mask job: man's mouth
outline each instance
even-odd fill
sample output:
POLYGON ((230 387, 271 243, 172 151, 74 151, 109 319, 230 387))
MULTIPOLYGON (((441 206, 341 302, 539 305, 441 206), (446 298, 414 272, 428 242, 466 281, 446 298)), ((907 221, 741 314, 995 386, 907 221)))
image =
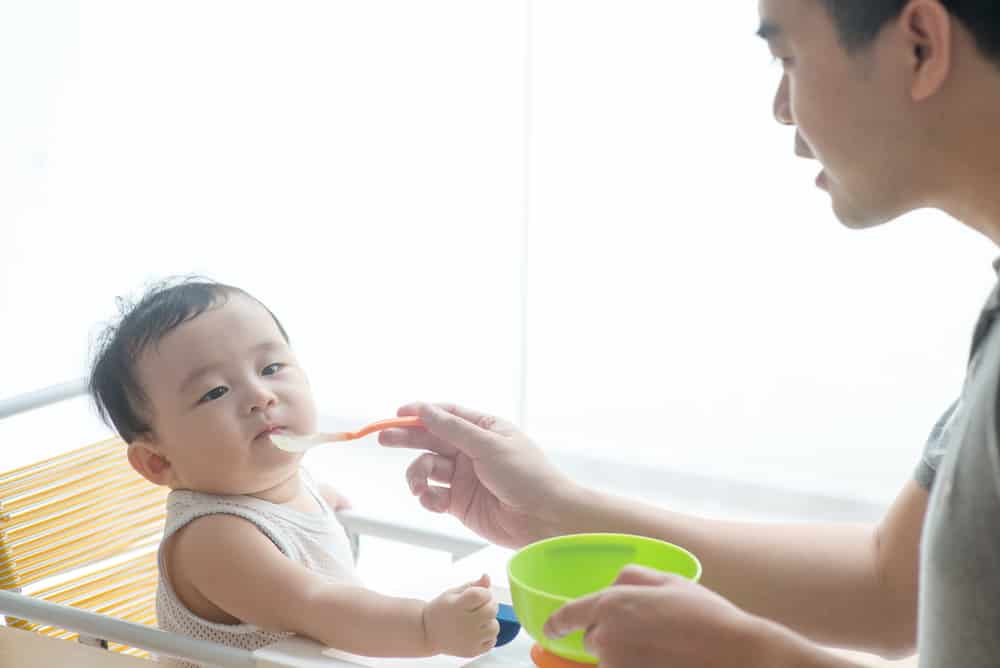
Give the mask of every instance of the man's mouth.
POLYGON ((794 152, 796 156, 806 159, 814 160, 815 156, 813 152, 801 135, 797 133, 795 139, 795 145, 794 152))

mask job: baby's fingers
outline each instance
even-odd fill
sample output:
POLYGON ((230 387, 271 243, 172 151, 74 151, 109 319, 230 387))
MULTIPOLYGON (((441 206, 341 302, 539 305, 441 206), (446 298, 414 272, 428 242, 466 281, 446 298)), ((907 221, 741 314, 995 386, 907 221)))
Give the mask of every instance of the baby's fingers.
MULTIPOLYGON (((474 612, 482 610, 495 601, 490 590, 480 586, 473 586, 464 590, 459 596, 457 602, 460 608, 468 612, 474 612)), ((484 611, 489 613, 489 607, 484 611)), ((495 616, 495 610, 492 615, 495 616)))
POLYGON ((459 585, 448 590, 451 593, 460 594, 472 587, 488 588, 491 582, 489 576, 484 574, 474 581, 459 585))

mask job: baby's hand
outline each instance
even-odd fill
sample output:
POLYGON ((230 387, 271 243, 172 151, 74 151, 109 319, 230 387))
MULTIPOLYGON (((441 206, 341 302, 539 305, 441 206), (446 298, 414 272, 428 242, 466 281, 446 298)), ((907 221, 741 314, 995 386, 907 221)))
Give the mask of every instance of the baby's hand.
POLYGON ((499 624, 496 619, 498 603, 489 590, 490 580, 486 574, 477 581, 448 590, 425 605, 423 613, 424 632, 427 643, 433 652, 465 657, 475 657, 494 647, 499 631, 499 624))

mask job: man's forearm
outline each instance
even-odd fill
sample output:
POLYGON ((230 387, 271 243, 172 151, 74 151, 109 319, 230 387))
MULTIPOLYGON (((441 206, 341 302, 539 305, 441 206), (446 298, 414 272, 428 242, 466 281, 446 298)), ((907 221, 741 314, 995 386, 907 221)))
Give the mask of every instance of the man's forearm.
POLYGON ((761 668, 863 668, 858 664, 838 656, 811 643, 801 636, 773 622, 761 619, 757 631, 757 649, 745 664, 761 668))
POLYGON ((817 642, 885 654, 898 654, 882 631, 900 612, 887 601, 877 575, 874 528, 866 526, 840 525, 776 525, 724 522, 675 513, 631 500, 580 489, 572 496, 563 498, 562 520, 555 533, 604 532, 628 532, 657 538, 686 547, 699 558, 703 566, 702 582, 752 614, 776 621, 817 642))

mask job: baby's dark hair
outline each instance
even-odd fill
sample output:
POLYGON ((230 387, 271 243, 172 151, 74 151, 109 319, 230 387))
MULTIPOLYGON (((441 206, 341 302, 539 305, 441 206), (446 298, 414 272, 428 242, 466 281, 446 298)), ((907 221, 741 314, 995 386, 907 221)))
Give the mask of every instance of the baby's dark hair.
POLYGON ((154 346, 173 330, 209 310, 224 305, 232 294, 243 295, 261 304, 270 314, 286 342, 289 338, 282 324, 266 306, 243 289, 198 277, 170 278, 151 286, 137 302, 119 301, 120 318, 108 327, 98 337, 89 380, 89 390, 101 419, 110 427, 114 428, 126 443, 131 443, 140 436, 151 432, 149 401, 137 377, 136 367, 138 359, 149 346, 154 346))

